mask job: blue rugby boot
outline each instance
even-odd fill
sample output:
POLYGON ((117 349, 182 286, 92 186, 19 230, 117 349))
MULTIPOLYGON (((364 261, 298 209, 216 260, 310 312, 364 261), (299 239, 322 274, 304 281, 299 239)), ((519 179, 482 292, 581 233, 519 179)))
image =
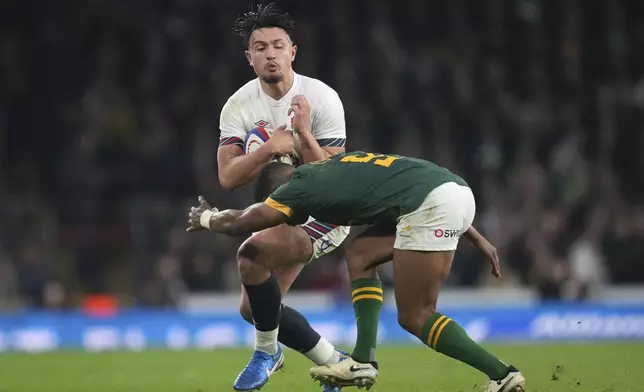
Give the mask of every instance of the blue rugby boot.
POLYGON ((251 391, 258 390, 266 384, 273 373, 280 369, 283 365, 284 359, 284 353, 278 344, 278 351, 273 355, 260 351, 255 351, 247 365, 238 376, 234 383, 233 388, 237 391, 251 391))

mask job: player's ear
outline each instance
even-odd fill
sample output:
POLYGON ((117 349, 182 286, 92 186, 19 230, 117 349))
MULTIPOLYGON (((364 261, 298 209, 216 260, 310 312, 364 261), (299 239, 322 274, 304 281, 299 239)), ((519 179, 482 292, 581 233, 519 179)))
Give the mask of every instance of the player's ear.
POLYGON ((251 67, 253 66, 252 59, 250 52, 247 50, 244 52, 248 62, 249 62, 249 63, 251 67))
POLYGON ((293 44, 292 46, 292 50, 291 50, 292 52, 291 61, 294 61, 296 56, 297 50, 297 45, 293 44))

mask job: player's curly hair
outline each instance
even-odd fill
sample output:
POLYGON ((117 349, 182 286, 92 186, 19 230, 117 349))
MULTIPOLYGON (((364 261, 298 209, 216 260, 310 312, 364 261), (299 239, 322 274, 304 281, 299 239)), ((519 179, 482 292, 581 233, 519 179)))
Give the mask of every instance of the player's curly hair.
POLYGON ((263 28, 277 27, 285 31, 293 43, 293 33, 295 30, 295 22, 288 13, 281 13, 276 7, 274 3, 258 4, 256 11, 253 11, 252 6, 250 10, 235 20, 233 27, 233 34, 241 38, 244 47, 248 47, 251 35, 254 31, 263 28))

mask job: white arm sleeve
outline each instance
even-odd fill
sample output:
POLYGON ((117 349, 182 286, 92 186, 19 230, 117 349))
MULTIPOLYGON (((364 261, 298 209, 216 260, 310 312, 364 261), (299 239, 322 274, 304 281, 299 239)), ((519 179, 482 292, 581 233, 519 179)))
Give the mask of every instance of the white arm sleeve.
POLYGON ((241 114, 237 106, 233 100, 229 99, 222 109, 220 116, 220 133, 219 146, 228 145, 237 145, 243 148, 244 143, 247 133, 242 124, 241 119, 241 114))
POLYGON ((321 102, 316 112, 313 116, 312 125, 312 134, 321 147, 344 147, 346 143, 346 126, 342 101, 336 92, 329 88, 329 92, 321 102))

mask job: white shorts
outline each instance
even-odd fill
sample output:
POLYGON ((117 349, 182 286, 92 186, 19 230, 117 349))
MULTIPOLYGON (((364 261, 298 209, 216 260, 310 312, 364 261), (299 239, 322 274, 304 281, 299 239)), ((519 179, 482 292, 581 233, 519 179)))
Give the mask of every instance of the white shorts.
POLYGON ((426 251, 447 251, 456 250, 460 236, 466 232, 472 224, 475 216, 476 208, 474 196, 470 188, 453 182, 449 182, 441 185, 431 191, 417 210, 398 218, 394 248, 403 250, 426 251))
POLYGON ((350 227, 334 225, 319 221, 312 217, 309 217, 309 220, 304 224, 300 225, 310 237, 313 244, 313 251, 310 262, 319 258, 331 252, 340 246, 350 233, 350 227))

